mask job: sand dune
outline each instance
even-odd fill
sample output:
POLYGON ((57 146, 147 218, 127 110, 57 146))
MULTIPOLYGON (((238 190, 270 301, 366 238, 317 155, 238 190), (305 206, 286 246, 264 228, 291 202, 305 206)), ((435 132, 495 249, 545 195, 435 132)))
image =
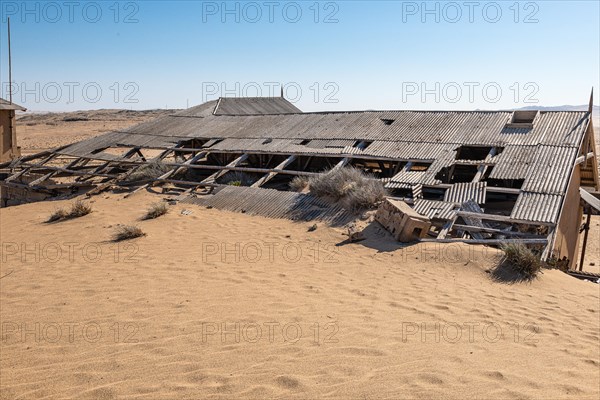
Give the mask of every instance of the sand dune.
POLYGON ((533 283, 512 285, 494 282, 486 271, 494 265, 496 252, 466 245, 420 245, 402 249, 382 231, 363 243, 335 246, 345 239, 341 231, 320 225, 316 231, 307 233, 307 225, 181 205, 173 206, 168 215, 152 221, 138 221, 146 207, 159 196, 141 193, 126 199, 116 193, 93 198, 94 213, 82 218, 53 224, 43 223, 52 210, 66 201, 31 204, 1 210, 2 257, 0 289, 2 333, 1 370, 1 398, 271 398, 478 398, 597 399, 600 393, 599 285, 574 279, 558 271, 547 271, 533 283), (117 244, 110 241, 115 225, 137 223, 148 236, 117 244))

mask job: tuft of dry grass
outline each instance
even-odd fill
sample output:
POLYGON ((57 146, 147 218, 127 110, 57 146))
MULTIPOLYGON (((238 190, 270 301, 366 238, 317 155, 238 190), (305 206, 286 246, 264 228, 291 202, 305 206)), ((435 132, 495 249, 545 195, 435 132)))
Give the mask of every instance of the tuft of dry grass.
POLYGON ((353 167, 345 167, 331 170, 321 175, 310 177, 308 181, 310 192, 319 197, 327 197, 337 201, 341 201, 348 208, 356 212, 367 209, 375 208, 385 197, 388 194, 382 182, 374 177, 365 173, 358 169, 353 167))
POLYGON ((248 186, 252 185, 255 181, 252 176, 243 172, 237 171, 230 171, 221 177, 218 181, 219 183, 224 184, 231 186, 248 186))
POLYGON ((142 181, 155 179, 167 172, 170 168, 162 163, 158 161, 146 164, 142 166, 132 173, 127 179, 130 181, 142 181))
POLYGON ((116 230, 113 236, 113 241, 117 242, 118 241, 129 240, 147 235, 137 226, 131 225, 119 225, 116 230))
POLYGON ((529 248, 523 244, 519 243, 510 243, 502 246, 501 248, 504 252, 504 256, 500 262, 493 271, 492 275, 494 279, 505 282, 511 282, 530 281, 537 277, 537 276, 544 266, 544 262, 542 262, 539 255, 535 253, 529 248))
POLYGON ((303 191, 309 184, 309 180, 308 177, 304 176, 297 176, 293 178, 289 184, 290 189, 294 191, 299 192, 303 191))
POLYGON ((62 220, 67 219, 68 215, 68 212, 63 208, 59 208, 54 210, 47 220, 48 223, 62 220))
POLYGON ((89 214, 92 212, 92 208, 89 204, 82 201, 82 200, 78 200, 74 203, 73 203, 69 212, 69 218, 76 218, 84 216, 89 214))
POLYGON ((143 219, 146 220, 158 218, 160 216, 167 214, 168 210, 167 204, 163 202, 158 202, 150 205, 143 219))
POLYGON ((77 201, 73 203, 68 211, 63 208, 55 209, 46 222, 49 222, 47 223, 60 221, 69 219, 78 218, 89 214, 93 211, 92 206, 88 204, 81 200, 77 200, 77 201))

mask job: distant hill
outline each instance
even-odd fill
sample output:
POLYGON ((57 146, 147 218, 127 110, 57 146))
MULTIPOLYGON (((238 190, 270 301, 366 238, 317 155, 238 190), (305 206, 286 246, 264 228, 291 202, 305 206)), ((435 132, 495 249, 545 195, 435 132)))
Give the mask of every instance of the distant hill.
MULTIPOLYGON (((563 105, 561 106, 529 106, 517 109, 520 110, 530 110, 551 111, 588 111, 588 105, 563 105)), ((596 114, 600 112, 600 106, 594 104, 593 109, 593 113, 596 114)))

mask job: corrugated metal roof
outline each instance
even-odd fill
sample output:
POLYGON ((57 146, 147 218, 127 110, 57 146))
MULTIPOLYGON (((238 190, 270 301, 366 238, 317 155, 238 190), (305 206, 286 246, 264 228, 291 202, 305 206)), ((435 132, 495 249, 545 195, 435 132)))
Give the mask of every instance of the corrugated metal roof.
POLYGON ((272 114, 301 113, 301 111, 291 103, 282 97, 267 97, 245 98, 233 98, 223 97, 219 99, 214 111, 214 115, 249 115, 272 114))
MULTIPOLYGON (((281 138, 370 140, 378 142, 401 142, 428 147, 435 143, 439 144, 472 145, 534 145, 543 144, 576 146, 585 131, 589 117, 586 112, 553 112, 543 113, 539 120, 543 127, 533 129, 520 134, 508 134, 504 127, 511 114, 507 112, 418 112, 409 111, 396 112, 396 121, 391 125, 385 124, 380 120, 390 112, 310 113, 271 115, 251 115, 235 116, 229 115, 196 117, 186 116, 192 113, 192 108, 175 115, 163 117, 156 120, 130 128, 125 132, 158 135, 170 135, 209 138, 219 137, 226 138, 281 138), (557 124, 556 131, 549 128, 557 124)), ((377 147, 374 142, 367 150, 374 151, 377 147)), ((200 115, 207 110, 200 109, 200 115)))
POLYGON ((399 183, 393 182, 389 182, 385 184, 385 188, 388 189, 412 189, 414 185, 415 184, 399 183))
POLYGON ((524 179, 530 165, 535 162, 532 156, 537 150, 537 146, 511 145, 505 147, 503 151, 494 159, 495 164, 489 176, 492 179, 524 179))
POLYGON ((563 197, 562 195, 557 195, 526 192, 521 192, 518 198, 510 216, 513 218, 537 222, 557 222, 563 197))
POLYGON ((441 219, 446 220, 453 219, 456 214, 455 209, 457 208, 455 204, 443 201, 428 200, 422 199, 415 199, 415 203, 413 208, 420 214, 428 217, 432 219, 441 219))
POLYGON ((445 193, 443 201, 455 203, 463 203, 472 200, 479 204, 485 203, 486 188, 487 182, 469 182, 467 183, 459 183, 453 184, 445 193))
POLYGON ((420 183, 425 179, 427 175, 427 171, 406 171, 402 170, 391 179, 391 183, 402 183, 412 185, 420 183))
MULTIPOLYGON (((573 167, 573 163, 590 120, 590 114, 586 112, 539 112, 531 128, 509 128, 506 124, 511 121, 513 112, 507 111, 479 111, 467 112, 445 111, 385 111, 302 113, 282 98, 254 99, 223 98, 218 102, 210 102, 118 132, 113 132, 69 146, 59 153, 75 156, 85 156, 99 149, 117 145, 152 147, 171 147, 179 142, 196 138, 204 140, 222 139, 209 148, 213 151, 223 151, 244 153, 299 154, 339 157, 352 156, 379 157, 401 161, 414 160, 432 163, 426 171, 400 171, 385 186, 391 188, 410 188, 418 184, 433 185, 440 183, 436 176, 442 168, 449 167, 456 161, 457 149, 461 146, 499 146, 505 149, 492 159, 493 164, 489 179, 524 179, 522 191, 552 195, 564 195, 573 167), (364 150, 354 146, 358 141, 370 142, 364 150), (384 123, 383 119, 394 121, 390 124, 384 123), (213 110, 220 114, 213 116, 213 110)), ((448 200, 460 202, 474 196, 479 203, 485 201, 485 192, 480 185, 470 186, 457 186, 446 194, 448 200)), ((465 160, 477 166, 479 160, 465 160)))
POLYGON ((251 215, 258 215, 271 218, 284 218, 299 221, 321 220, 335 226, 341 226, 354 219, 353 215, 337 205, 332 205, 320 199, 308 194, 280 191, 270 189, 246 187, 225 186, 216 189, 212 194, 195 197, 190 197, 181 202, 204 206, 208 206, 223 210, 245 213, 251 215))
POLYGON ((542 145, 537 148, 535 153, 531 155, 532 163, 525 176, 525 181, 522 187, 523 192, 524 191, 553 194, 562 194, 566 192, 566 189, 578 150, 578 148, 557 146, 542 145))

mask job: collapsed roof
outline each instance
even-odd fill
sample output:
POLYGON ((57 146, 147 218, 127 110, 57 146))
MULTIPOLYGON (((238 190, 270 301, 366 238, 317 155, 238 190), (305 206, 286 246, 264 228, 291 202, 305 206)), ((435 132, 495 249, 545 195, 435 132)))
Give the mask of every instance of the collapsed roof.
MULTIPOLYGON (((306 175, 322 172, 326 166, 355 165, 377 175, 394 195, 404 199, 422 214, 439 220, 442 225, 473 212, 489 214, 498 221, 554 227, 558 224, 575 166, 580 170, 577 185, 599 187, 590 111, 373 111, 304 113, 283 98, 222 98, 155 120, 79 142, 50 152, 45 156, 87 160, 88 168, 47 169, 49 177, 71 170, 83 175, 86 181, 95 173, 98 178, 110 179, 110 167, 135 166, 147 161, 141 152, 152 149, 163 151, 159 158, 165 158, 165 152, 190 156, 170 164, 173 169, 215 170, 218 178, 231 171, 263 174, 306 175), (91 160, 104 162, 90 172, 91 160), (467 202, 475 203, 468 212, 463 205, 467 202), (114 149, 130 150, 116 155, 114 149), (315 167, 316 159, 327 160, 315 167)), ((14 174, 5 181, 14 183, 37 167, 22 161, 11 164, 14 174)), ((495 228, 479 223, 480 234, 470 235, 476 237, 492 237, 495 228)), ((190 184, 216 184, 217 179, 204 179, 190 184)), ((44 181, 39 178, 26 186, 38 186, 44 181)), ((161 178, 166 182, 173 174, 161 178)), ((258 187, 267 182, 262 178, 258 187)), ((439 233, 444 237, 448 230, 439 233)))

